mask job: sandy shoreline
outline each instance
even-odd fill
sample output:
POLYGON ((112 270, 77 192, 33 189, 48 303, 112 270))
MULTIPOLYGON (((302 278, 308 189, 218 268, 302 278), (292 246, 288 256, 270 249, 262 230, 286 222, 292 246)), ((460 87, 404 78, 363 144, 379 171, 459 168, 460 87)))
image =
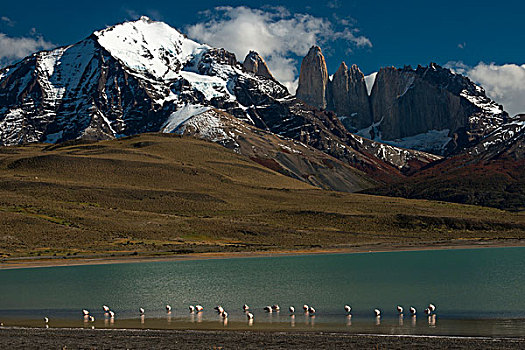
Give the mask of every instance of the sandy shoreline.
POLYGON ((324 254, 345 254, 375 252, 373 253, 386 252, 417 251, 432 250, 463 249, 492 248, 519 247, 525 247, 525 240, 460 240, 437 242, 425 242, 414 244, 395 245, 387 243, 328 248, 300 249, 294 250, 290 249, 246 252, 222 252, 167 255, 112 256, 108 254, 84 257, 70 257, 66 259, 62 257, 16 258, 8 258, 0 261, 0 270, 5 269, 68 266, 112 264, 192 260, 219 259, 258 257, 290 256, 324 254))
POLYGON ((475 349, 496 349, 523 348, 525 344, 525 338, 418 336, 379 335, 314 332, 303 333, 293 332, 235 331, 215 331, 177 330, 164 331, 156 330, 120 330, 84 329, 0 328, 0 348, 19 349, 40 349, 44 348, 67 349, 210 349, 351 349, 411 349, 434 348, 475 349))

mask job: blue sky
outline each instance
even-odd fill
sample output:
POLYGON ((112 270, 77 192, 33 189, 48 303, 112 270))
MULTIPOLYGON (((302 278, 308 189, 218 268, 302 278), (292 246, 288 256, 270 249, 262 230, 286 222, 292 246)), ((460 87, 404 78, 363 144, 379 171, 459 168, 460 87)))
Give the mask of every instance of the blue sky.
POLYGON ((402 0, 395 1, 331 0, 327 2, 299 1, 266 1, 263 7, 259 1, 160 1, 156 0, 123 2, 94 0, 80 3, 69 1, 28 1, 4 2, 0 11, 0 62, 11 62, 35 50, 74 43, 86 37, 95 30, 143 15, 165 22, 198 39, 214 46, 226 46, 242 60, 251 43, 270 60, 269 65, 292 87, 302 57, 313 42, 318 43, 322 48, 327 60, 329 71, 332 75, 343 60, 348 64, 358 64, 365 74, 369 74, 384 66, 425 65, 432 61, 453 66, 483 84, 492 97, 504 104, 512 113, 525 110, 517 101, 525 99, 525 90, 521 73, 525 79, 525 30, 523 24, 524 2, 503 0, 497 1, 447 1, 429 2, 402 0), (234 32, 242 18, 249 18, 243 26, 255 23, 264 30, 276 31, 259 44, 257 31, 234 32), (231 7, 217 10, 218 5, 231 7))

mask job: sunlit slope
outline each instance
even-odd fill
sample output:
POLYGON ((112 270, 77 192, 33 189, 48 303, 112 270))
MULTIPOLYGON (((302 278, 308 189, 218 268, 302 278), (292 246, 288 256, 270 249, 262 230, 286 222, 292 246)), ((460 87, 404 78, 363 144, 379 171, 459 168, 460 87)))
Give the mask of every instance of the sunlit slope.
POLYGON ((525 238, 525 215, 480 207, 325 191, 277 173, 214 143, 168 134, 145 134, 140 136, 108 141, 54 145, 34 145, 0 148, 0 254, 5 256, 32 255, 82 255, 94 253, 134 254, 144 252, 174 254, 186 252, 328 247, 354 244, 435 242, 459 238, 525 238))

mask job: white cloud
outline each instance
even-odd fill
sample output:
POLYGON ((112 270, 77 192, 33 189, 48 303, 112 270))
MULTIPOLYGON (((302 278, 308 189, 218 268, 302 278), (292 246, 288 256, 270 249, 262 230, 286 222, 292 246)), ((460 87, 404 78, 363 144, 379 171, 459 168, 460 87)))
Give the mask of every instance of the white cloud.
POLYGON ((55 45, 50 42, 44 40, 42 36, 34 37, 10 37, 3 33, 0 33, 0 65, 3 65, 11 63, 16 60, 23 58, 34 52, 44 49, 49 49, 54 47, 55 45))
POLYGON ((503 105, 505 109, 511 116, 520 113, 525 113, 525 64, 520 65, 512 64, 497 65, 493 63, 488 64, 481 62, 474 67, 467 66, 461 62, 450 62, 445 65, 458 73, 466 75, 484 88, 488 96, 497 102, 503 105))
POLYGON ((369 96, 371 92, 371 91, 377 75, 377 72, 375 72, 363 77, 365 78, 365 82, 367 89, 369 96))
POLYGON ((343 40, 348 46, 361 47, 372 47, 370 40, 364 36, 360 35, 355 28, 346 27, 336 31, 334 24, 328 20, 307 14, 297 13, 292 14, 283 7, 259 9, 254 9, 242 6, 238 7, 226 7, 216 7, 213 11, 204 12, 207 20, 187 27, 186 31, 190 37, 215 47, 222 47, 236 54, 239 60, 243 59, 250 50, 255 50, 265 59, 273 75, 293 93, 297 85, 297 57, 303 57, 312 45, 316 44, 321 45, 330 41, 343 40))
POLYGON ((1 16, 0 19, 0 21, 6 24, 7 26, 12 27, 15 25, 15 22, 8 17, 6 16, 1 16))

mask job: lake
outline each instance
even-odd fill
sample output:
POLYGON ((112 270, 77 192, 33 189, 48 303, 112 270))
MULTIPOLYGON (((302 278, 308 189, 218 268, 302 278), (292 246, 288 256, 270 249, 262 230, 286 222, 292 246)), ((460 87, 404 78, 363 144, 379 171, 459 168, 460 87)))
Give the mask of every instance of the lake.
POLYGON ((525 336, 525 248, 507 248, 459 249, 377 253, 331 254, 175 261, 0 270, 1 289, 0 308, 0 321, 6 325, 30 325, 43 326, 43 316, 50 317, 50 326, 145 328, 266 329, 329 330, 362 333, 470 335, 496 335, 525 336), (229 313, 227 325, 212 309, 221 304, 229 313), (114 321, 106 319, 101 308, 106 303, 117 313, 114 321), (246 302, 256 317, 249 325, 241 308, 246 302), (430 320, 423 312, 430 302, 437 306, 436 316, 430 320), (93 324, 84 322, 81 309, 89 309, 96 319, 93 324), (315 317, 302 313, 302 304, 313 305, 317 311, 315 317), (202 304, 205 310, 199 314, 189 314, 188 305, 202 304), (281 305, 281 312, 268 314, 263 310, 265 305, 281 305), (400 318, 396 310, 398 304, 405 308, 404 317, 400 318), (413 305, 418 311, 417 317, 411 317, 408 310, 413 305), (373 313, 374 308, 382 310, 382 317, 377 320, 373 313), (349 318, 343 308, 346 303, 353 308, 349 318), (291 318, 288 308, 292 304, 296 309, 295 316, 291 318), (169 303, 173 309, 169 316, 163 308, 169 303), (139 306, 147 311, 142 319, 138 313, 139 306))

